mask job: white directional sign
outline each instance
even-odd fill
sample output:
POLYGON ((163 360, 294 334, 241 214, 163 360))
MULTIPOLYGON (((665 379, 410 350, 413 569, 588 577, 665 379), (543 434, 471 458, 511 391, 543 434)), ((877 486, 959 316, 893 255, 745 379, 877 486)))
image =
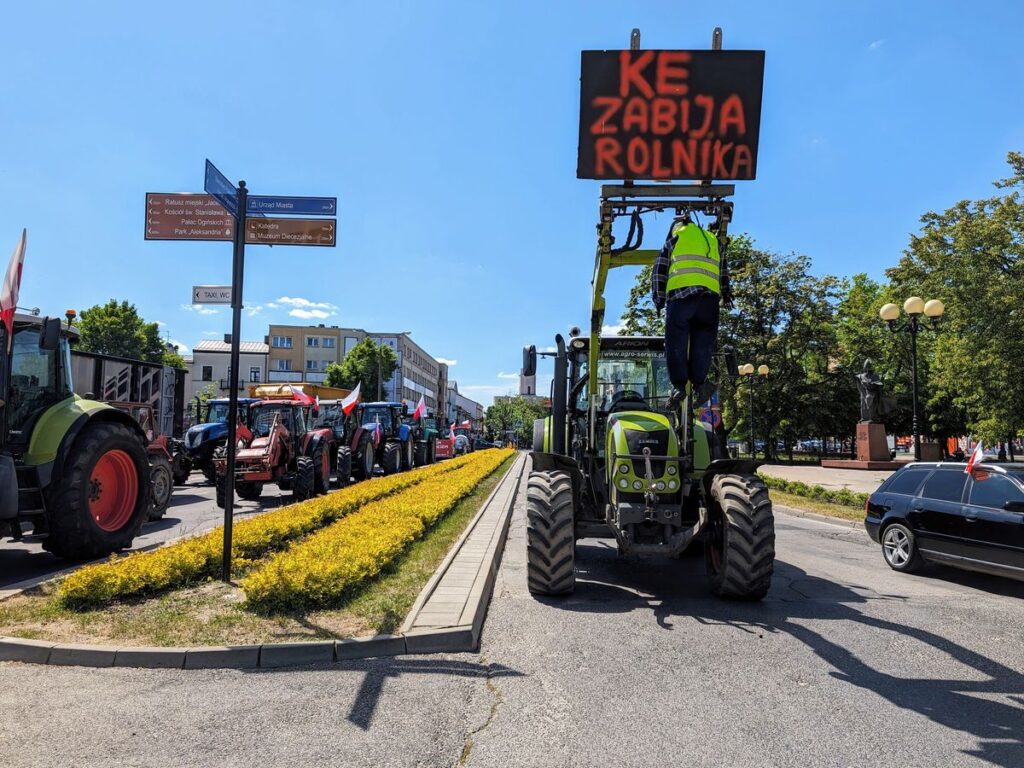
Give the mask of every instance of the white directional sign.
POLYGON ((230 304, 232 292, 231 286, 222 286, 201 285, 197 286, 193 286, 192 299, 192 304, 230 304))

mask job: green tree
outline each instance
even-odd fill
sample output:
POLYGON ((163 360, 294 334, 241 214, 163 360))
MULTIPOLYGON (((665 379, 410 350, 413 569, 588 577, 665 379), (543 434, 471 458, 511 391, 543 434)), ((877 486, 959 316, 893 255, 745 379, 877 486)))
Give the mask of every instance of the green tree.
POLYGON ((508 431, 515 431, 520 446, 529 446, 532 442, 533 429, 534 421, 547 415, 549 409, 530 398, 521 396, 498 399, 486 411, 485 420, 488 431, 495 439, 503 439, 508 431))
POLYGON ((85 351, 125 357, 150 362, 165 362, 183 367, 184 361, 176 352, 169 356, 166 344, 161 340, 157 322, 147 323, 139 314, 135 306, 127 301, 110 300, 106 304, 96 305, 82 311, 76 324, 80 333, 79 348, 85 351))
POLYGON ((377 398, 379 382, 383 393, 383 383, 389 380, 398 366, 397 355, 387 344, 376 344, 368 336, 352 348, 340 363, 333 363, 326 368, 326 382, 328 386, 353 389, 361 382, 363 399, 377 398))

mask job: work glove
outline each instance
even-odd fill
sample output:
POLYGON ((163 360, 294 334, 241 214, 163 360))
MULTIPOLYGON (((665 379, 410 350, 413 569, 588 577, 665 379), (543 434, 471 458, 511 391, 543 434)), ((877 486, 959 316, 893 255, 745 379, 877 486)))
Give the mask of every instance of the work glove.
POLYGON ((731 289, 726 287, 723 287, 721 295, 721 302, 726 308, 730 310, 734 309, 734 298, 731 289))

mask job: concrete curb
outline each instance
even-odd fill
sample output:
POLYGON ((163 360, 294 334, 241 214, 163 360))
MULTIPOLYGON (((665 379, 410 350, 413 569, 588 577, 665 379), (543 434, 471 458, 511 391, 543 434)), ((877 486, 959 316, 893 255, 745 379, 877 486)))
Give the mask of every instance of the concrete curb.
POLYGON ((858 529, 862 531, 867 535, 863 525, 863 521, 848 520, 824 515, 793 507, 773 503, 773 509, 781 512, 789 516, 812 519, 818 521, 845 528, 858 529))
POLYGON ((525 455, 521 454, 495 488, 418 597, 409 617, 414 617, 432 593, 444 572, 506 480, 515 483, 497 535, 486 553, 485 564, 473 585, 464 615, 469 615, 469 623, 449 628, 409 631, 402 630, 399 634, 341 640, 234 646, 211 646, 186 648, 110 647, 68 644, 0 636, 0 662, 14 662, 91 667, 127 667, 153 669, 269 669, 326 664, 341 661, 408 654, 474 651, 477 647, 511 519, 511 515, 526 465, 525 455))

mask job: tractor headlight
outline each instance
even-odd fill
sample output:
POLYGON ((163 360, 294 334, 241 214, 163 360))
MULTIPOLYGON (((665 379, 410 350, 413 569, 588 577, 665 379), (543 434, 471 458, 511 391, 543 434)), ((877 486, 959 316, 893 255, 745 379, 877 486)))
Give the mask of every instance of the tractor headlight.
POLYGON ((633 482, 633 488, 636 490, 640 490, 642 489, 642 485, 641 481, 637 480, 636 480, 634 481, 633 482))
POLYGON ((665 489, 666 485, 664 481, 660 481, 656 483, 655 488, 660 491, 665 489))
POLYGON ((671 490, 675 490, 677 486, 677 484, 675 480, 670 480, 668 483, 668 488, 671 490))
POLYGON ((667 469, 668 475, 675 475, 678 471, 675 463, 669 463, 667 469))
POLYGON ((624 462, 619 464, 619 471, 624 474, 628 472, 629 471, 628 464, 624 462))
POLYGON ((629 483, 627 482, 629 481, 624 478, 620 479, 619 483, 620 487, 624 489, 628 488, 629 483))

